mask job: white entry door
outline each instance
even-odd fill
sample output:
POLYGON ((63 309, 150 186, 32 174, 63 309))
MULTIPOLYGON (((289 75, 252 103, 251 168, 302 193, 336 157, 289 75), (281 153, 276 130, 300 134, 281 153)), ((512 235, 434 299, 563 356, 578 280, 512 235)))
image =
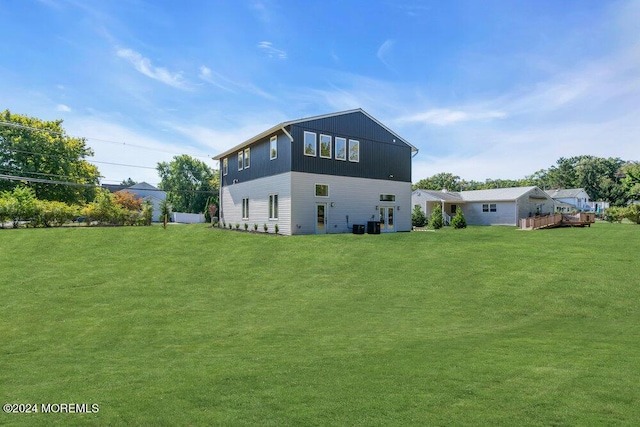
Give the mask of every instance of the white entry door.
POLYGON ((380 206, 380 232, 395 232, 394 215, 394 206, 380 206))

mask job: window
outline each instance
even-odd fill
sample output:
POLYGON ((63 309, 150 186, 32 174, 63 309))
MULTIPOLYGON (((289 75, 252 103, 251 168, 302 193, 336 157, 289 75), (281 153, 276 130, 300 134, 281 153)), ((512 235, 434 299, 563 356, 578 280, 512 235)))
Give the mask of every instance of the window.
POLYGON ((312 132, 309 132, 305 131, 304 134, 304 154, 308 156, 316 156, 316 134, 312 132))
POLYGON ((270 140, 270 160, 273 160, 277 158, 277 136, 273 136, 270 140))
POLYGON ((354 162, 359 162, 359 141, 353 140, 349 140, 349 161, 354 162))
POLYGON ((394 196, 396 195, 386 194, 381 194, 380 197, 380 201, 393 202, 395 202, 396 197, 394 196))
POLYGON ((244 167, 245 169, 250 167, 250 148, 246 148, 244 151, 244 167))
POLYGON ((273 195, 269 195, 269 219, 278 219, 278 195, 276 194, 271 194, 273 195))
POLYGON ((332 137, 328 135, 322 135, 321 133, 320 138, 320 157, 325 158, 331 158, 332 144, 332 137))
POLYGON ((228 158, 224 158, 223 161, 223 167, 222 165, 223 171, 223 175, 227 175, 228 173, 228 158))
POLYGON ((328 197, 329 195, 329 185, 325 184, 315 184, 315 196, 318 197, 328 197))
POLYGON ((242 219, 249 219, 249 198, 243 198, 242 201, 242 219))
POLYGON ((495 212, 497 211, 497 207, 495 203, 490 203, 492 204, 483 204, 482 207, 482 211, 485 212, 495 212))
POLYGON ((453 204, 450 207, 450 213, 453 214, 451 215, 456 214, 457 209, 457 205, 453 204))
POLYGON ((239 171, 243 169, 243 163, 244 165, 243 158, 243 151, 239 151, 241 152, 238 152, 238 169, 239 171))
POLYGON ((346 161, 346 139, 341 137, 336 137, 335 140, 335 157, 337 160, 341 160, 346 161))

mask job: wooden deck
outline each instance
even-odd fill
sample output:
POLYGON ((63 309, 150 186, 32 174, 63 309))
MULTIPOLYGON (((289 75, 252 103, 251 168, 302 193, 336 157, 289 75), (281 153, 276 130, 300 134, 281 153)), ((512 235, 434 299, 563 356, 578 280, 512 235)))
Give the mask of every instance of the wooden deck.
POLYGON ((520 229, 525 230, 532 230, 548 228, 565 227, 580 227, 589 226, 595 222, 595 213, 564 214, 557 213, 542 216, 538 216, 520 219, 520 229))

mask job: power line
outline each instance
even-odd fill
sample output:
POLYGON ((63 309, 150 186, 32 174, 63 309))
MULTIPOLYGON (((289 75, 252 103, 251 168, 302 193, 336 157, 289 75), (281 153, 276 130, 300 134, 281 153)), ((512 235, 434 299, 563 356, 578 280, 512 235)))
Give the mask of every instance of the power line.
MULTIPOLYGON (((60 181, 37 178, 12 175, 0 174, 0 179, 15 181, 29 182, 56 185, 75 186, 89 188, 104 188, 103 186, 94 184, 85 184, 66 181, 60 181)), ((170 191, 158 189, 149 189, 145 188, 140 190, 149 191, 183 193, 194 193, 215 194, 215 191, 197 190, 180 190, 176 191, 170 190, 170 191)), ((123 189, 127 191, 127 188, 123 189)))
POLYGON ((37 175, 44 176, 49 176, 61 178, 80 178, 84 180, 88 179, 84 177, 76 177, 68 175, 53 174, 29 171, 19 170, 4 168, 0 168, 0 170, 2 170, 5 172, 12 172, 16 173, 37 175))
POLYGON ((205 155, 201 155, 185 153, 180 153, 154 148, 135 144, 92 137, 75 137, 67 135, 65 133, 56 131, 49 129, 32 127, 10 122, 0 121, 0 125, 22 129, 43 132, 49 132, 49 133, 65 137, 92 140, 114 144, 127 146, 171 154, 175 154, 179 155, 183 154, 187 154, 193 157, 205 158, 209 159, 213 156, 205 155))
MULTIPOLYGON (((19 153, 35 155, 46 157, 57 158, 74 161, 77 160, 76 158, 63 156, 30 151, 26 150, 22 150, 14 148, 7 148, 4 150, 19 153)), ((143 166, 137 165, 133 165, 102 161, 92 160, 83 158, 81 159, 91 163, 96 163, 112 165, 128 167, 136 168, 149 169, 156 170, 156 167, 143 166)))

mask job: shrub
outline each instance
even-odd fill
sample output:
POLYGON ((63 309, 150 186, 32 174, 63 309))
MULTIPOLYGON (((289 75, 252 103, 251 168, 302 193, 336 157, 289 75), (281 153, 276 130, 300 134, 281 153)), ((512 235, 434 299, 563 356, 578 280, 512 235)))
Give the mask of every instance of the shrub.
POLYGON ((425 214, 422 210, 419 205, 415 205, 413 210, 412 213, 412 225, 415 227, 423 227, 427 224, 427 219, 425 214))
POLYGON ((238 230, 240 226, 240 224, 238 223, 235 224, 235 229, 238 230))
POLYGON ((611 208, 607 208, 604 212, 604 217, 606 221, 611 222, 617 222, 619 223, 624 219, 625 215, 625 208, 621 207, 609 207, 611 208))
POLYGON ((21 185, 19 185, 10 192, 4 192, 0 197, 3 200, 1 210, 0 216, 4 220, 10 220, 13 224, 13 228, 18 228, 20 221, 32 221, 37 213, 36 199, 34 190, 28 187, 21 185))
POLYGON ((636 224, 640 224, 640 205, 636 204, 632 204, 625 209, 625 217, 636 224))
POLYGON ((161 220, 164 221, 169 221, 172 211, 172 206, 167 199, 165 199, 160 202, 159 208, 160 206, 160 210, 161 220))
POLYGON ((432 213, 429 220, 429 228, 432 229, 439 229, 443 227, 443 218, 442 211, 440 207, 436 207, 432 212, 432 213))
POLYGON ((275 229, 275 234, 278 234, 279 230, 279 228, 278 224, 275 224, 274 231, 275 229))
POLYGON ((455 216, 454 216, 451 221, 451 225, 456 229, 460 229, 468 227, 467 226, 466 220, 463 213, 461 208, 458 206, 456 210, 456 212, 455 216))
POLYGON ((248 224, 246 223, 244 223, 244 230, 247 231, 248 229, 248 224))
POLYGON ((264 223, 263 226, 264 232, 267 233, 268 231, 268 227, 266 223, 264 223))
POLYGON ((122 190, 114 193, 114 199, 115 203, 125 209, 135 211, 141 211, 143 202, 142 198, 138 197, 134 194, 126 190, 122 190))
POLYGON ((256 230, 257 232, 258 226, 258 224, 256 223, 254 223, 253 227, 255 232, 256 230))
POLYGON ((79 215, 80 207, 68 205, 62 202, 54 201, 38 200, 36 203, 36 214, 33 221, 33 226, 57 227, 71 221, 79 215))

